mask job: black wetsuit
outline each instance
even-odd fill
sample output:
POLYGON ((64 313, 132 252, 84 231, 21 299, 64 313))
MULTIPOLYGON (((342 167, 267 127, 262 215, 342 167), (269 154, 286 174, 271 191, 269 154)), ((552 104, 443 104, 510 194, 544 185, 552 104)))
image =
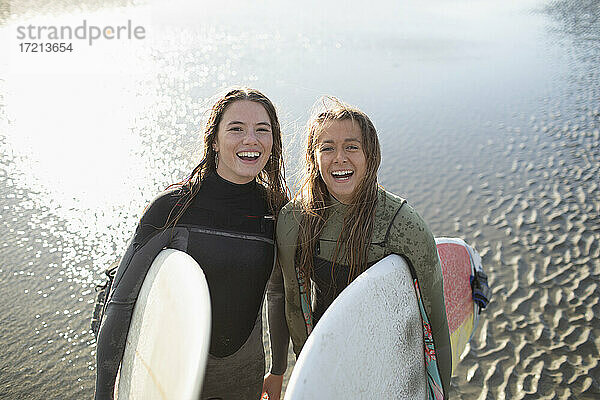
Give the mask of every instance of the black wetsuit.
POLYGON ((176 189, 165 192, 153 201, 144 214, 116 274, 105 316, 100 329, 97 346, 97 368, 96 399, 111 399, 116 376, 123 354, 134 305, 146 274, 156 255, 166 247, 186 252, 196 260, 205 273, 211 297, 212 323, 210 352, 201 399, 224 398, 256 399, 260 397, 264 372, 264 352, 262 342, 261 307, 267 282, 272 272, 274 257, 274 224, 265 199, 265 189, 254 181, 243 185, 232 184, 214 173, 207 176, 194 199, 174 228, 163 229, 168 216, 179 209, 187 198, 183 189, 176 189))

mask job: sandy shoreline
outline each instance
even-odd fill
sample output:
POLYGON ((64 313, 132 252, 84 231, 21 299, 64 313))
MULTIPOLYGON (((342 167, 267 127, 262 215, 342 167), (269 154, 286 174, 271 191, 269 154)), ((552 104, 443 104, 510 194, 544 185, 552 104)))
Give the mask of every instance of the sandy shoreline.
MULTIPOLYGON (((0 75, 0 230, 3 240, 0 250, 0 399, 90 398, 94 388, 95 344, 88 327, 100 269, 123 251, 141 210, 154 194, 185 172, 191 161, 186 152, 197 141, 196 130, 202 111, 194 107, 213 95, 217 84, 244 83, 262 88, 277 101, 286 135, 289 178, 296 172, 305 113, 322 89, 362 106, 376 122, 384 152, 379 181, 387 189, 407 198, 426 220, 435 236, 461 236, 481 253, 495 295, 452 381, 452 399, 593 398, 600 397, 600 181, 600 80, 599 11, 594 1, 540 1, 530 10, 493 2, 449 10, 453 18, 439 17, 443 2, 390 4, 401 23, 389 28, 367 10, 351 15, 364 22, 363 31, 345 30, 346 20, 335 16, 273 14, 266 18, 297 24, 288 32, 286 24, 261 27, 264 31, 240 36, 227 24, 202 20, 203 31, 164 37, 148 62, 145 58, 125 67, 153 71, 146 77, 84 76, 9 81, 0 75), (103 139, 126 147, 127 153, 103 145, 103 139), (120 194, 116 200, 101 196, 107 191, 120 194), (481 36, 465 38, 470 28, 481 36)), ((71 11, 71 1, 21 3, 45 13, 71 11)), ((132 2, 114 0, 96 7, 127 6, 132 2)), ((1 3, 0 26, 6 21, 7 3, 1 3)), ((92 1, 81 6, 93 11, 92 1)))

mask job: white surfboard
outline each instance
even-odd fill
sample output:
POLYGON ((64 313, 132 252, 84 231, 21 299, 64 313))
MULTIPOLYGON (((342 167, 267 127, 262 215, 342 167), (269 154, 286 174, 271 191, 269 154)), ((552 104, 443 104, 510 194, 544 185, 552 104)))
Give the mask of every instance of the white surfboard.
MULTIPOLYGON (((421 399, 425 396, 426 374, 424 364, 422 329, 421 318, 409 268, 404 259, 396 255, 390 255, 377 263, 362 274, 337 297, 324 314, 307 340, 294 368, 287 388, 285 400, 294 400, 319 398, 338 399, 370 398, 421 399)), ((437 238, 436 243, 444 280, 444 296, 450 336, 453 368, 457 365, 477 324, 480 307, 473 301, 470 278, 477 271, 483 271, 480 255, 460 238, 437 238)))
POLYGON ((211 313, 209 291, 203 271, 191 256, 183 252, 171 249, 165 249, 156 257, 145 279, 135 306, 119 377, 117 396, 118 400, 135 400, 169 399, 178 400, 199 398, 210 342, 211 313))
POLYGON ((349 399, 362 398, 385 399, 424 399, 426 394, 426 375, 423 350, 423 329, 417 300, 409 268, 405 261, 397 255, 390 255, 363 273, 337 297, 321 318, 305 344, 292 373, 285 395, 285 400, 318 399, 349 399))

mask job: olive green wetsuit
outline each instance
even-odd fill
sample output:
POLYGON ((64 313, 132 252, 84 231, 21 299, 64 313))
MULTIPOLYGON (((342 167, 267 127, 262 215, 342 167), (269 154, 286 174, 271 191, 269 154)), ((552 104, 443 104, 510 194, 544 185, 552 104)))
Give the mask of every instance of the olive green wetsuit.
MULTIPOLYGON (((424 221, 414 209, 403 199, 379 188, 373 231, 367 261, 369 266, 391 254, 402 255, 412 267, 418 281, 424 306, 430 322, 439 372, 444 392, 448 393, 451 375, 451 353, 448 327, 444 301, 442 272, 433 235, 424 221)), ((302 285, 298 278, 295 257, 299 226, 302 220, 302 208, 298 202, 292 201, 283 208, 278 219, 276 235, 277 239, 279 263, 282 269, 285 289, 285 312, 295 354, 299 354, 309 334, 301 299, 302 285)), ((336 251, 336 243, 340 235, 347 206, 331 198, 326 223, 318 243, 315 256, 315 276, 320 263, 329 262, 330 267, 336 251)), ((315 282, 311 280, 312 290, 307 291, 312 313, 318 318, 323 311, 318 299, 310 299, 311 291, 315 297, 325 297, 325 309, 331 302, 326 293, 315 294, 315 282)), ((345 267, 340 267, 346 245, 342 242, 335 265, 335 274, 345 267)), ((337 287, 335 297, 344 288, 337 287)))

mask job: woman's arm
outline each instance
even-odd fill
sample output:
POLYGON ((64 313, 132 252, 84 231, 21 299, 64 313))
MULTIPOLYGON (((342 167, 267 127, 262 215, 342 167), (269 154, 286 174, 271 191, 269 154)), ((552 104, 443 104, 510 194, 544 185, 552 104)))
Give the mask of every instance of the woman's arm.
POLYGON ((287 357, 289 342, 289 333, 285 317, 285 300, 283 278, 281 268, 278 261, 276 261, 273 272, 267 286, 267 306, 269 334, 271 349, 271 356, 272 360, 270 373, 276 375, 283 375, 287 368, 287 357))
POLYGON ((410 205, 405 203, 400 209, 394 218, 389 232, 387 241, 390 251, 406 258, 411 263, 415 270, 419 284, 424 305, 429 318, 436 350, 437 362, 445 393, 448 393, 452 369, 450 341, 444 298, 442 272, 434 238, 426 223, 416 211, 410 205))
POLYGON ((117 271, 110 293, 110 299, 106 307, 106 311, 98 334, 97 347, 96 388, 95 399, 112 399, 116 376, 122 359, 131 318, 136 300, 147 272, 157 254, 169 244, 186 242, 185 238, 181 239, 181 234, 186 235, 186 231, 179 232, 168 230, 161 230, 165 223, 166 217, 174 204, 172 197, 166 194, 154 200, 144 213, 117 271))
POLYGON ((281 267, 283 279, 285 295, 285 315, 290 336, 292 340, 293 348, 295 355, 299 354, 308 336, 302 309, 300 297, 300 289, 296 273, 295 262, 295 254, 299 228, 299 224, 300 212, 295 204, 290 201, 282 210, 278 218, 276 231, 278 251, 278 262, 281 267))
POLYGON ((283 375, 287 368, 287 355, 289 343, 289 334, 285 317, 285 302, 282 272, 278 260, 276 260, 273 272, 267 286, 267 305, 269 336, 271 352, 271 365, 270 372, 265 376, 263 384, 263 393, 267 393, 269 400, 280 400, 283 380, 283 375))

